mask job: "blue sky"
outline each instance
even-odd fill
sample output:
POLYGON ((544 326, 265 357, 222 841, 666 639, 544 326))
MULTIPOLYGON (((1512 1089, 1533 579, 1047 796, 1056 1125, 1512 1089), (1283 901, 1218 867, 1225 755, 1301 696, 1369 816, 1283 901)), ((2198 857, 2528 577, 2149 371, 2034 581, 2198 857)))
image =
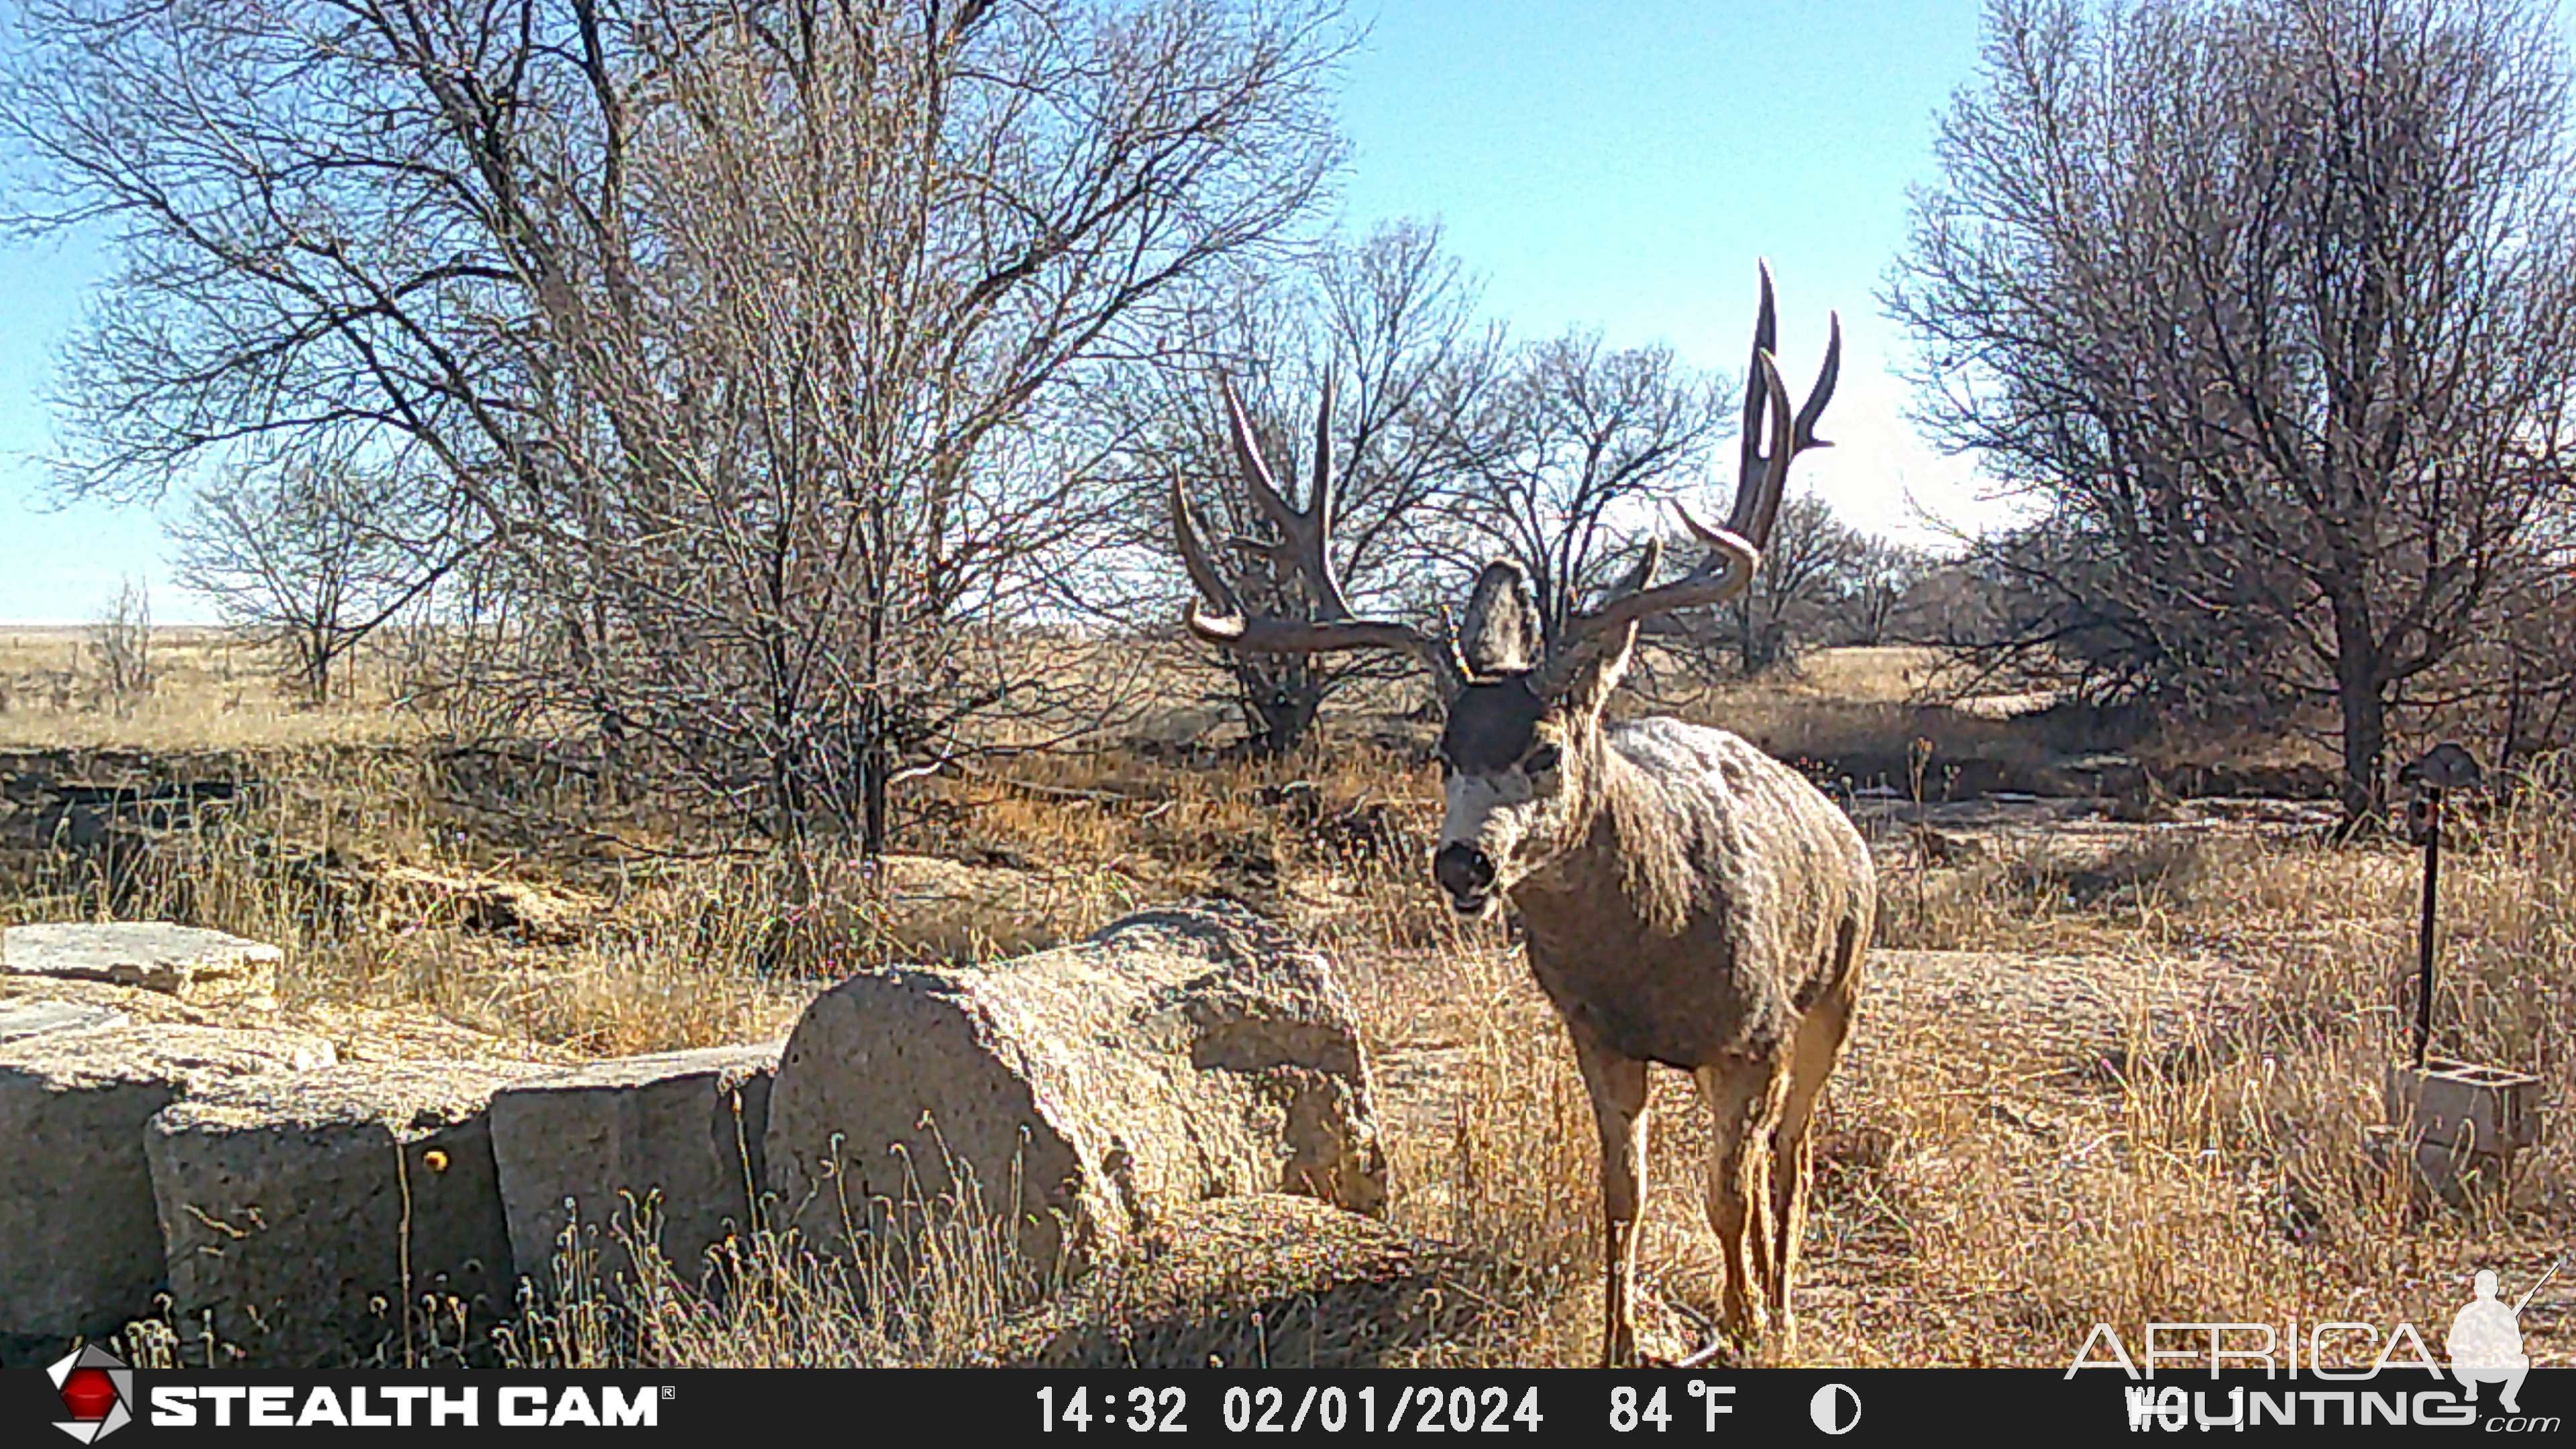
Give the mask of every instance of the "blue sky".
MULTIPOLYGON (((1908 502, 1971 523, 1981 512, 1970 464, 1926 449, 1903 422, 1902 335, 1878 316, 1872 296, 1903 236, 1907 185, 1930 178, 1932 114, 1975 67, 1978 7, 1969 0, 1802 4, 1725 0, 1633 0, 1613 6, 1456 0, 1362 0, 1354 9, 1373 28, 1348 72, 1343 117, 1354 150, 1344 185, 1346 219, 1354 228, 1391 215, 1439 216, 1454 250, 1486 278, 1488 308, 1524 336, 1595 324, 1620 346, 1663 340, 1700 365, 1741 369, 1753 319, 1756 258, 1770 257, 1781 293, 1783 371, 1801 389, 1821 358, 1827 309, 1840 308, 1846 331, 1845 377, 1822 431, 1839 446, 1800 461, 1800 484, 1822 491, 1855 523, 1912 536, 1908 502)), ((157 617, 177 622, 211 617, 169 583, 157 519, 143 509, 54 508, 37 461, 51 443, 45 398, 58 345, 110 263, 95 244, 0 250, 0 623, 90 619, 128 573, 151 582, 157 617)), ((1723 514, 1728 480, 1713 480, 1707 510, 1723 514)))

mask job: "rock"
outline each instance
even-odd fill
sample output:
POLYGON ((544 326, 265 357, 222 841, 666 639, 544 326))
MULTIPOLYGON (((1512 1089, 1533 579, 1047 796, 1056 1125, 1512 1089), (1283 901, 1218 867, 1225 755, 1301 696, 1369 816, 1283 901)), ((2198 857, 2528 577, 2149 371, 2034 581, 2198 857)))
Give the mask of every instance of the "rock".
POLYGON ((852 976, 813 1001, 789 1038, 771 1097, 766 1163, 783 1212, 821 1246, 844 1241, 843 1223, 881 1220, 891 1203, 913 1222, 921 1205, 965 1201, 1018 1222, 1014 1240, 1031 1272, 1080 1272, 1094 1247, 1181 1205, 1210 1197, 1287 1191, 1364 1212, 1382 1211, 1387 1181, 1357 1029, 1325 958, 1240 908, 1172 908, 1133 914, 1080 944, 982 967, 893 967, 852 976))
POLYGON ((488 1063, 407 1062, 340 1066, 290 1079, 243 1078, 174 1104, 152 1118, 144 1137, 176 1311, 190 1322, 211 1315, 219 1342, 257 1363, 297 1367, 450 1355, 474 1343, 512 1308, 513 1267, 486 1111, 494 1092, 540 1069, 488 1063))
POLYGON ((1273 1194, 1228 1198, 1192 1205, 1141 1233, 1073 1291, 1006 1321, 967 1355, 978 1366, 1171 1369, 1214 1367, 1324 1369, 1408 1366, 1418 1354, 1469 1337, 1491 1309, 1492 1299, 1472 1290, 1471 1262, 1462 1251, 1307 1198, 1273 1194))
POLYGON ((0 1001, 0 1044, 49 1032, 125 1025, 127 1017, 111 1007, 79 1002, 34 999, 28 1000, 0 1001))
POLYGON ((0 974, 95 981, 145 988, 200 1006, 274 997, 280 948, 208 929, 157 922, 114 922, 110 923, 52 923, 12 927, 0 933, 0 974))
POLYGON ((100 1008, 122 1015, 129 1023, 237 1027, 294 1027, 298 1024, 278 1020, 261 1004, 199 1008, 152 990, 97 981, 0 974, 0 1004, 11 1007, 71 1005, 100 1008))
POLYGON ((61 1338, 106 1333, 147 1310, 165 1280, 162 1245, 144 1147, 144 1123, 175 1100, 231 1080, 262 1077, 285 1080, 333 1061, 330 1044, 302 1034, 175 1025, 138 1025, 43 1032, 0 1044, 0 1332, 61 1338))
POLYGON ((392 1009, 318 1000, 301 1004, 286 1023, 332 1040, 344 1062, 393 1062, 415 1060, 458 1062, 481 1061, 570 1065, 579 1059, 561 1049, 531 1040, 498 1036, 415 1007, 392 1009))
POLYGON ((773 1045, 683 1051, 597 1062, 528 1079, 499 1091, 491 1106, 491 1133, 513 1254, 521 1275, 545 1284, 567 1224, 581 1224, 581 1248, 600 1252, 602 1269, 611 1274, 632 1268, 614 1225, 635 1226, 635 1204, 650 1203, 661 1255, 692 1282, 701 1275, 707 1250, 750 1221, 749 1209, 763 1179, 763 1144, 771 1084, 781 1047, 773 1045))

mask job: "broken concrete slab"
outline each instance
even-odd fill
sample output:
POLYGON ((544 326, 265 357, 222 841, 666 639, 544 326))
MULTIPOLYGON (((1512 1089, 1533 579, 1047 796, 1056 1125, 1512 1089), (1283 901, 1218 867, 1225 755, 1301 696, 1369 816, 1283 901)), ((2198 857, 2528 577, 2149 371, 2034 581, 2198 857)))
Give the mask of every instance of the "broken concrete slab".
POLYGON ((0 1214, 0 1333, 64 1338, 105 1333, 147 1310, 165 1281, 163 1246, 144 1147, 144 1123, 177 1099, 233 1081, 264 1077, 284 1080, 334 1061, 331 1045, 302 1033, 173 1025, 131 1025, 46 1032, 0 1043, 0 1214))
POLYGON ((599 1271, 612 1275, 634 1271, 626 1235, 648 1227, 664 1258, 692 1282, 702 1275, 708 1250, 751 1222, 750 1209, 764 1180, 763 1146, 771 1085, 782 1043, 683 1051, 594 1062, 519 1082, 498 1092, 491 1106, 492 1139, 513 1254, 522 1276, 549 1285, 560 1239, 577 1224, 576 1247, 596 1254, 599 1271))
POLYGON ((249 1362, 298 1367, 453 1356, 482 1339, 511 1310, 514 1273, 486 1112, 493 1093, 541 1069, 492 1063, 411 1062, 344 1065, 286 1080, 241 1079, 172 1105, 151 1119, 144 1137, 175 1308, 187 1320, 211 1318, 217 1339, 249 1362))
POLYGON ((125 1025, 128 1019, 124 1013, 113 1008, 90 1003, 40 999, 0 1001, 0 1043, 51 1032, 125 1025))
POLYGON ((299 1023, 279 1020, 261 1006, 200 1008, 155 991, 97 981, 0 973, 0 1004, 64 1003, 107 1008, 124 1016, 129 1023, 263 1028, 272 1027, 301 1028, 299 1023))
POLYGON ((12 927, 0 932, 0 975, 108 982, 152 990, 198 1006, 273 999, 281 948, 209 929, 158 922, 109 922, 105 923, 49 923, 12 927))
POLYGON ((394 1009, 315 999, 301 1003, 285 1018, 287 1024, 333 1040, 343 1062, 448 1061, 495 1061, 569 1067, 581 1058, 561 1048, 526 1038, 500 1036, 435 1014, 418 1006, 394 1009))
POLYGON ((1094 1249, 1183 1204, 1220 1196, 1291 1191, 1362 1212, 1382 1211, 1387 1180, 1357 1028, 1325 957, 1240 907, 1181 908, 1139 912, 1072 946, 979 967, 894 967, 853 976, 813 1001, 790 1036, 771 1097, 766 1157, 780 1213, 822 1249, 845 1247, 850 1227, 898 1217, 909 1227, 928 1209, 954 1201, 1018 1226, 1013 1238, 1029 1272, 1078 1274, 1094 1249))

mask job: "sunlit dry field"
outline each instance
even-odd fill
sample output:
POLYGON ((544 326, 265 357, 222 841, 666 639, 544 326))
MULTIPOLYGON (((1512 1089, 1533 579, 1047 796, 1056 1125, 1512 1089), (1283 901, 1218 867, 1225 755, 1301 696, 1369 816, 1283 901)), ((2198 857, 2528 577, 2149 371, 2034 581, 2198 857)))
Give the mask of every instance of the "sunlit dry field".
POLYGON ((347 706, 318 710, 301 707, 281 686, 270 654, 215 626, 166 626, 153 630, 148 660, 155 679, 152 691, 119 699, 104 686, 92 629, 69 626, 0 626, 0 746, 55 748, 110 746, 150 749, 198 749, 290 745, 400 738, 415 722, 385 705, 394 672, 382 658, 367 659, 356 695, 347 706))
MULTIPOLYGON (((2448 1323, 2474 1267, 2497 1268, 2512 1293, 2536 1280, 2576 1225, 2576 1156, 2553 1132, 2503 1195, 2458 1207, 2425 1200, 2366 1148, 2412 956, 2417 857, 2398 841, 2328 845, 2319 806, 2287 801, 1987 797, 1962 786, 2006 766, 2027 776, 2081 751, 2041 717, 1926 702, 1940 660, 1923 650, 1830 651, 1784 681, 1673 693, 1678 707, 1802 761, 1863 822, 1881 873, 1878 936, 1853 1045, 1826 1099, 1795 1346, 1767 1350, 1789 1363, 2063 1366, 2098 1322, 2131 1338, 2145 1321, 2448 1323)), ((370 676, 349 705, 302 711, 276 696, 263 663, 213 630, 167 639, 156 692, 126 708, 51 687, 52 672, 81 673, 79 631, 0 632, 0 745, 74 759, 92 747, 241 752, 273 786, 242 822, 159 851, 120 910, 192 920, 288 947, 282 1014, 347 1039, 565 1059, 770 1038, 834 975, 876 960, 999 955, 1088 932, 1137 904, 1223 894, 1285 921, 1328 949, 1362 1019, 1394 1158, 1393 1226, 1454 1253, 1455 1293, 1482 1310, 1410 1347, 1413 1362, 1582 1364, 1596 1352, 1600 1226, 1591 1117, 1568 1049, 1502 925, 1461 926, 1424 878, 1439 787, 1419 722, 1345 715, 1300 758, 1266 765, 1106 742, 916 784, 903 801, 902 850, 927 858, 883 875, 828 869, 818 904, 789 921, 771 911, 773 863, 753 854, 683 860, 535 830, 478 802, 370 676), (329 870, 407 866, 426 883, 349 910, 329 897, 329 870), (514 930, 459 908, 473 891, 506 894, 514 930)), ((510 1352, 547 1363, 973 1363, 1030 1292, 998 1257, 962 1251, 929 1278, 833 1278, 755 1232, 717 1290, 668 1280, 582 1289, 511 1327, 510 1352)), ((2576 1026, 2576 838, 2561 772, 2472 814, 2447 865, 2442 1047, 2456 1055, 2540 1072, 2552 1101, 2570 1101, 2569 1029, 2576 1026)), ((1705 1128, 1686 1079, 1659 1081, 1646 1272, 1673 1353, 1717 1303, 1718 1261, 1699 1204, 1705 1128)), ((6 921, 100 914, 110 905, 69 868, 36 864, 5 885, 6 921)), ((2526 1349, 2548 1362, 2576 1343, 2562 1283, 2523 1313, 2526 1349)), ((929 1230, 975 1240, 971 1220, 929 1230)))

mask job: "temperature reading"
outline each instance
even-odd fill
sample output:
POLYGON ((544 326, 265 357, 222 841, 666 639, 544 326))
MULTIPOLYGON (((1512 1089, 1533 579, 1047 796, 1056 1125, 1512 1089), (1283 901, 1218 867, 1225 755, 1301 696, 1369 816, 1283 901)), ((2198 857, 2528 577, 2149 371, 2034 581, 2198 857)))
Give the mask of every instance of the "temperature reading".
POLYGON ((1671 1417, 1666 1388, 1659 1386, 1641 1398, 1640 1391, 1633 1386, 1619 1385, 1612 1390, 1609 1423, 1614 1432, 1627 1433, 1646 1426, 1659 1433, 1668 1429, 1671 1417))
POLYGON ((1702 1399, 1704 1406, 1704 1431, 1713 1433, 1717 1428, 1719 1416, 1732 1414, 1734 1410, 1732 1399, 1735 1387, 1694 1379, 1687 1384, 1686 1391, 1691 1397, 1702 1399))

